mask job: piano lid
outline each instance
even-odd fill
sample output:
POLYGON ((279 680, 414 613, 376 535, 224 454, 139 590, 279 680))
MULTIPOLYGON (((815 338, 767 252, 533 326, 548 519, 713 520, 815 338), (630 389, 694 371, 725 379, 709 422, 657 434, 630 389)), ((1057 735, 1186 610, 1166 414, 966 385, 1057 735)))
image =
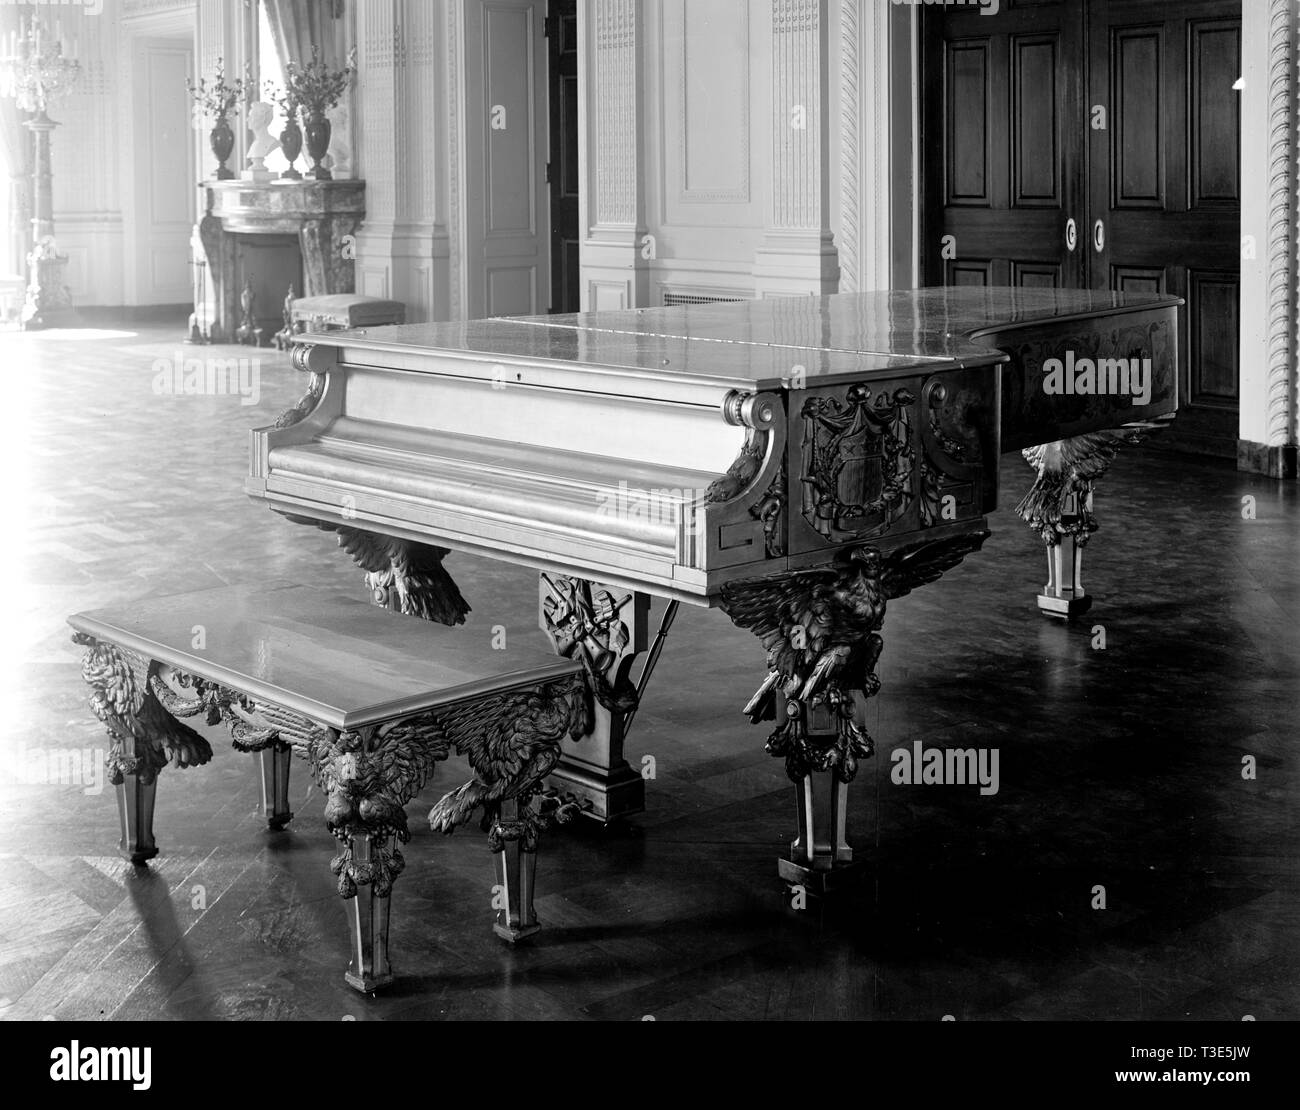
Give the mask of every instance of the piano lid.
POLYGON ((867 293, 782 298, 545 316, 509 317, 514 321, 548 329, 569 328, 579 332, 617 332, 630 335, 676 337, 719 343, 752 344, 870 354, 911 352, 933 358, 967 359, 988 349, 979 338, 1015 328, 1115 316, 1183 302, 1177 297, 1107 291, 1002 287, 939 287, 867 293))
POLYGON ((950 287, 916 290, 783 298, 671 307, 362 328, 297 336, 297 342, 339 347, 345 364, 384 365, 386 355, 413 356, 403 368, 419 371, 433 368, 423 361, 430 355, 453 354, 459 361, 547 364, 566 373, 616 375, 750 391, 782 388, 797 365, 807 386, 866 380, 926 366, 969 367, 1005 360, 980 337, 1014 328, 1096 318, 1181 303, 1177 298, 1082 290, 950 287))

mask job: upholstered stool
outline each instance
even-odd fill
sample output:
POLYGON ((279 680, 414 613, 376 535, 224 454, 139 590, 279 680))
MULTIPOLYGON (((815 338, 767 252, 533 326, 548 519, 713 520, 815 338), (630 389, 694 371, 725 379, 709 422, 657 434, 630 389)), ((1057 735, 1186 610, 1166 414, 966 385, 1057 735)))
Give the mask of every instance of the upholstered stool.
POLYGON ((542 781, 559 760, 561 741, 588 733, 591 705, 581 663, 513 643, 508 651, 493 651, 489 638, 385 611, 361 601, 300 585, 259 591, 227 587, 73 615, 74 639, 87 648, 82 671, 92 690, 90 705, 109 732, 108 778, 117 786, 124 856, 139 865, 158 854, 152 826, 157 773, 166 765, 189 767, 210 761, 210 744, 180 717, 228 725, 235 748, 262 756, 264 812, 272 830, 289 822, 288 771, 291 751, 306 759, 325 797, 326 825, 343 848, 331 865, 348 906, 353 949, 346 982, 365 992, 393 981, 388 954, 389 895, 404 862, 398 845, 410 840, 404 809, 453 748, 469 760, 476 777, 441 800, 430 815, 435 827, 448 833, 480 811, 498 867, 497 933, 513 941, 538 930, 532 899, 538 830, 553 816, 554 800, 542 796, 542 781))
POLYGON ((405 307, 402 302, 354 294, 333 294, 300 298, 293 301, 290 314, 295 333, 325 331, 351 328, 405 323, 405 307))

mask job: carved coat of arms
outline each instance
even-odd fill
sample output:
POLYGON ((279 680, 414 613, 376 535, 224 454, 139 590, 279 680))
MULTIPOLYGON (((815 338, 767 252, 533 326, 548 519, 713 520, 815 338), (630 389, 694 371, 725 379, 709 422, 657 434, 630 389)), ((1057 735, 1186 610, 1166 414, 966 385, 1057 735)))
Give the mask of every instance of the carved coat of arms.
POLYGON ((832 543, 859 539, 884 532, 907 511, 912 499, 913 456, 910 407, 916 399, 913 393, 903 388, 877 393, 862 384, 849 387, 842 396, 823 394, 808 398, 802 409, 802 514, 809 524, 832 543))

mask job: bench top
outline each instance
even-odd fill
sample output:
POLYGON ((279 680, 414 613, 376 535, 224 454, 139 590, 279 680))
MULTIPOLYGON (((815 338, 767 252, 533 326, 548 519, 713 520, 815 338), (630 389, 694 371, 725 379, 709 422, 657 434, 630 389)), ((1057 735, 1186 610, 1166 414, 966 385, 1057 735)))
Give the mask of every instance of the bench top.
POLYGON ((552 655, 540 630, 512 631, 504 650, 494 650, 488 628, 452 628, 389 612, 360 599, 303 585, 261 590, 226 587, 146 600, 75 614, 67 619, 74 629, 284 708, 336 729, 353 729, 510 688, 531 686, 580 671, 580 663, 552 655), (203 647, 194 647, 200 625, 203 647))

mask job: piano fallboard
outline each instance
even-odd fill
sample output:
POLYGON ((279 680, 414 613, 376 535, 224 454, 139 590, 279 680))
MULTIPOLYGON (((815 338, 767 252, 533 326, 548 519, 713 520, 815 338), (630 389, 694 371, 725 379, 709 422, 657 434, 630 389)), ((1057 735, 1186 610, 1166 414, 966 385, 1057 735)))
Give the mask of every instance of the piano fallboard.
POLYGON ((247 492, 282 513, 432 543, 710 606, 728 580, 828 563, 845 547, 869 543, 884 550, 969 529, 998 504, 997 461, 1002 452, 1171 413, 1176 409, 1178 299, 1082 291, 948 288, 364 329, 298 336, 294 364, 313 373, 308 396, 274 426, 253 431, 247 492))

